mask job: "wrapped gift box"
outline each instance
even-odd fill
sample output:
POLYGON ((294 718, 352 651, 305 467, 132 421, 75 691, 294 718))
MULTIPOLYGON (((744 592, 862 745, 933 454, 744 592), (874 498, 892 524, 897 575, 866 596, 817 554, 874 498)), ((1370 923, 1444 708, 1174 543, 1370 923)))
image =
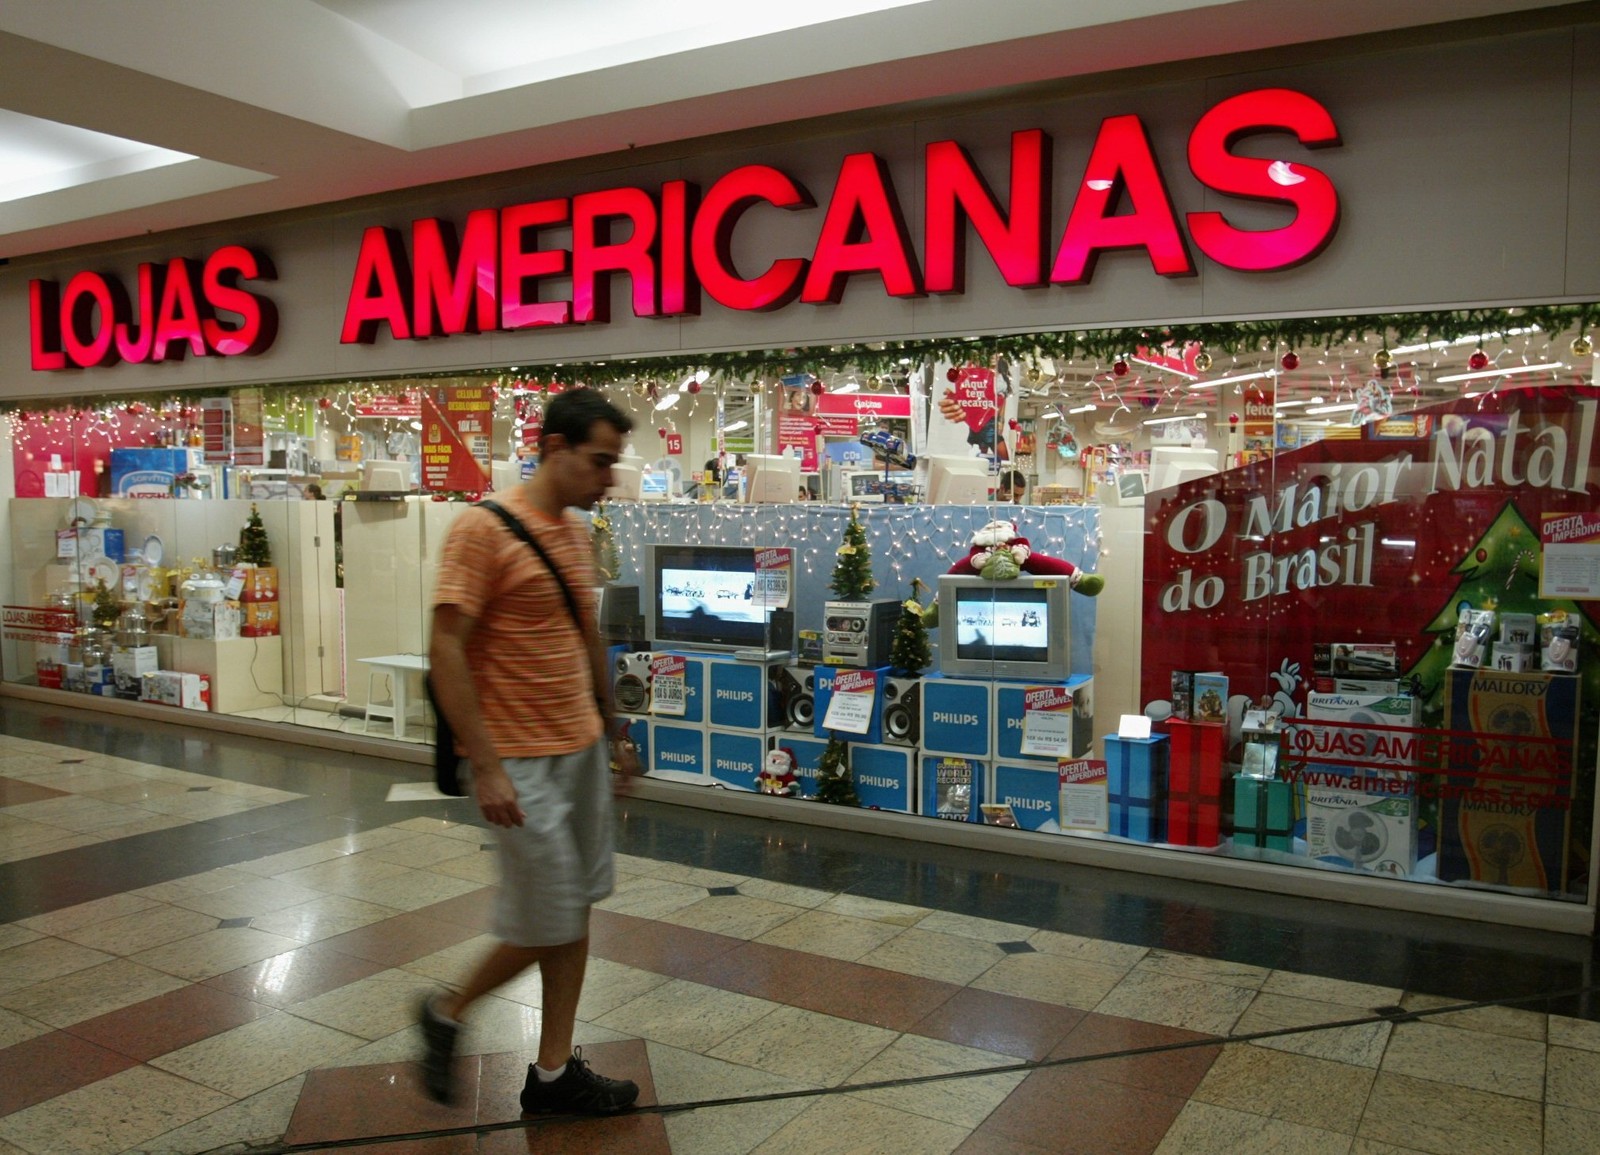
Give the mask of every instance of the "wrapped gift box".
POLYGON ((1238 845, 1290 852, 1293 848, 1292 825, 1292 788, 1289 782, 1241 775, 1234 778, 1234 827, 1233 842, 1238 845))
POLYGON ((1169 844, 1214 847, 1221 843, 1222 782, 1226 732, 1225 725, 1169 719, 1168 734, 1171 742, 1166 804, 1166 840, 1169 844))
POLYGON ((1165 793, 1169 771, 1170 740, 1167 735, 1155 735, 1146 739, 1124 738, 1108 734, 1104 740, 1108 777, 1109 815, 1109 834, 1149 842, 1163 841, 1165 833, 1165 793))
POLYGON ((279 596, 277 567, 268 566, 239 566, 233 572, 233 578, 240 583, 236 599, 246 603, 257 602, 276 602, 279 596))
POLYGON ((1443 881, 1472 881, 1559 894, 1566 888, 1579 710, 1579 679, 1569 675, 1477 669, 1450 669, 1445 684, 1445 728, 1451 732, 1449 772, 1441 789, 1438 876, 1443 881))

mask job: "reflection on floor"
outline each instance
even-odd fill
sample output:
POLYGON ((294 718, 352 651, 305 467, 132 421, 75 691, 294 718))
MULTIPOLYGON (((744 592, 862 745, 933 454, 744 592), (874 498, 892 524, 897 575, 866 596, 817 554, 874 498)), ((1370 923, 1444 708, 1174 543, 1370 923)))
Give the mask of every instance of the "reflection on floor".
MULTIPOLYGON (((386 719, 375 719, 369 723, 365 716, 350 716, 322 708, 286 705, 237 712, 230 716, 295 725, 358 735, 370 735, 391 739, 395 738, 391 722, 386 719)), ((412 720, 399 740, 417 744, 432 741, 432 729, 412 720)))
POLYGON ((1591 991, 1594 945, 1586 940, 1284 899, 630 802, 619 819, 619 887, 597 912, 578 1040, 598 1070, 639 1080, 645 1109, 615 1120, 518 1121, 516 1098, 541 1023, 537 976, 525 976, 479 1006, 459 1069, 467 1092, 457 1109, 433 1107, 414 1090, 414 1004, 423 990, 458 979, 480 950, 495 865, 467 802, 384 803, 390 785, 418 778, 417 767, 5 703, 0 745, 0 979, 0 1153, 199 1153, 399 1135, 382 1152, 1238 1152, 1594 1152, 1600 1124, 1600 1008, 1591 991))

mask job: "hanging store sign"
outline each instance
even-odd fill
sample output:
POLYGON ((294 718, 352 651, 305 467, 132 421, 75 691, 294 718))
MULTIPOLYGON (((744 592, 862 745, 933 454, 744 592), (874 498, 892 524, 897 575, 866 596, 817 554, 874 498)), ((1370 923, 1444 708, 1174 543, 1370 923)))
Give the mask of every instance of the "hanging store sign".
POLYGON ((1307 150, 1341 143, 1330 112, 1305 93, 1272 87, 1227 98, 1204 113, 1187 140, 1188 170, 1205 190, 1247 200, 1278 203, 1294 211, 1289 224, 1266 230, 1238 229, 1221 210, 1177 213, 1142 119, 1131 114, 1102 121, 1059 238, 1051 226, 1051 138, 1038 128, 1012 134, 1008 200, 1000 202, 960 142, 933 141, 923 154, 922 254, 913 249, 904 207, 884 158, 872 152, 847 155, 825 203, 779 168, 758 163, 733 169, 705 189, 680 179, 649 189, 630 185, 468 213, 462 227, 436 217, 412 221, 408 247, 400 229, 374 225, 362 237, 341 330, 342 343, 372 343, 385 330, 394 340, 608 322, 612 275, 628 277, 632 312, 639 317, 692 316, 700 313, 702 294, 728 309, 767 312, 793 303, 838 304, 853 276, 875 276, 891 298, 962 293, 968 228, 1010 287, 1087 284, 1101 252, 1142 248, 1163 277, 1191 276, 1198 270, 1190 245, 1221 266, 1250 273, 1281 270, 1311 259, 1331 241, 1339 222, 1339 197, 1329 177, 1291 152, 1272 159, 1236 155, 1231 149, 1245 136, 1289 135, 1307 150), (748 211, 758 206, 821 215, 810 253, 778 255, 752 276, 733 266, 733 239, 748 211), (560 231, 569 247, 539 247, 541 237, 560 231))
POLYGON ((910 396, 903 394, 849 394, 823 393, 817 400, 816 411, 819 415, 834 416, 869 417, 875 419, 899 418, 908 420, 912 414, 910 396))

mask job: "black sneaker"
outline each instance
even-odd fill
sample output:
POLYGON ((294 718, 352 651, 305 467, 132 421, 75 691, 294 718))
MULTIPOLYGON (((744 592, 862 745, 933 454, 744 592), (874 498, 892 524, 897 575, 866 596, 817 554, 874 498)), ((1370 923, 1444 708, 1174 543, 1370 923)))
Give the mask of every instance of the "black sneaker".
POLYGON ((424 1089, 428 1097, 441 1104, 450 1105, 456 1100, 452 1064, 455 1047, 461 1028, 459 1023, 441 1017, 433 1008, 432 995, 422 999, 419 1011, 419 1020, 424 1043, 424 1052, 421 1062, 424 1089))
POLYGON ((541 1082, 533 1065, 529 1066, 526 1083, 521 1095, 521 1106, 524 1113, 561 1113, 603 1115, 619 1112, 633 1104, 639 1093, 638 1085, 632 1081, 610 1079, 594 1073, 581 1055, 581 1046, 575 1050, 562 1075, 549 1083, 541 1082))

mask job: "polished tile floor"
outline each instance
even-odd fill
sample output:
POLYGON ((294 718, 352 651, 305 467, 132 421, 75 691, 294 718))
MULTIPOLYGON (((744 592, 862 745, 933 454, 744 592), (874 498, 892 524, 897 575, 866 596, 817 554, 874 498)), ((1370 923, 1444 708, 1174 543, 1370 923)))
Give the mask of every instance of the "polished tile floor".
POLYGON ((494 864, 468 802, 387 802, 391 786, 419 778, 417 766, 6 701, 0 721, 0 1155, 309 1151, 384 1136, 374 1152, 970 1153, 1097 1152, 1563 1153, 1600 1151, 1600 1012, 1590 940, 1232 891, 628 801, 619 819, 619 888, 598 912, 577 1040, 597 1069, 641 1082, 641 1110, 611 1120, 520 1120, 515 1099, 541 1023, 537 976, 527 975, 478 1007, 464 1048, 462 1105, 437 1108, 415 1091, 413 1009, 421 992, 459 978, 481 950, 494 864))

